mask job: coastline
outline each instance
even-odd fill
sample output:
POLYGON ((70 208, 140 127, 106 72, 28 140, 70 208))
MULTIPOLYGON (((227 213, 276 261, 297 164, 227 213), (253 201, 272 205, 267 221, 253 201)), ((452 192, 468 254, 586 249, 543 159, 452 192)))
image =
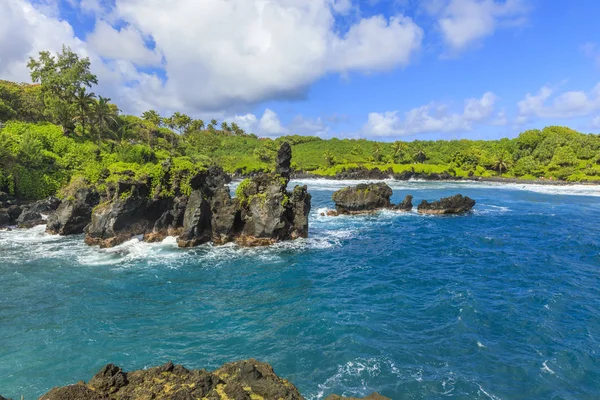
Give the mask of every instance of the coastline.
MULTIPOLYGON (((585 181, 573 182, 556 180, 540 179, 535 180, 503 177, 458 177, 452 176, 449 178, 443 178, 436 174, 431 174, 424 179, 420 178, 399 179, 392 174, 385 176, 387 177, 372 178, 368 176, 339 176, 341 175, 329 176, 319 175, 301 172, 291 174, 291 180, 298 180, 308 179, 321 180, 354 180, 358 181, 365 180, 370 180, 377 181, 381 180, 404 181, 429 182, 479 182, 509 184, 540 185, 555 186, 577 186, 581 185, 590 186, 600 186, 600 180, 594 181, 585 181)), ((232 179, 236 180, 241 180, 251 177, 234 175, 232 179)))

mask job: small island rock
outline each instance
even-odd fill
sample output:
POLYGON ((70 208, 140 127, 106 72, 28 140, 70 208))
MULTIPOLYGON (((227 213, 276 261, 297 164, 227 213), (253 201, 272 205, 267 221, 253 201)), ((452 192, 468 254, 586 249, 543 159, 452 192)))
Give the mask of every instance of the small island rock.
POLYGON ((368 184, 361 184, 336 191, 332 197, 339 214, 356 214, 370 212, 391 207, 390 198, 393 192, 391 188, 386 183, 372 183, 368 184))
POLYGON ((417 207, 418 212, 424 214, 454 214, 463 213, 471 210, 476 203, 474 199, 458 194, 457 195, 441 199, 430 203, 424 200, 417 207))

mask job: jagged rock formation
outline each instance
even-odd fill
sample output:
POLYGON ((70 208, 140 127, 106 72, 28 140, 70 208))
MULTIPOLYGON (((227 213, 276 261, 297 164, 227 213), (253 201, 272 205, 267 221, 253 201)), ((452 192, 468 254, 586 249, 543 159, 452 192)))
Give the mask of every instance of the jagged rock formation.
POLYGON ((47 223, 45 217, 55 212, 60 204, 60 200, 55 197, 50 197, 27 205, 22 208, 18 207, 19 206, 9 208, 10 217, 15 220, 16 224, 19 228, 31 228, 38 225, 43 225, 47 223))
POLYGON ((476 203, 473 199, 458 194, 451 197, 443 198, 439 201, 435 201, 430 203, 424 200, 417 207, 418 212, 424 214, 454 214, 463 213, 471 210, 476 203))
POLYGON ((83 233, 85 228, 91 221, 92 209, 99 203, 100 197, 98 193, 94 190, 89 188, 81 188, 76 192, 74 196, 63 200, 60 205, 54 213, 48 217, 46 232, 53 234, 66 235, 83 233))
POLYGON ((236 240, 240 245, 251 246, 267 245, 284 240, 292 240, 308 236, 308 217, 311 197, 306 186, 296 186, 291 193, 287 191, 288 179, 279 175, 264 174, 241 183, 236 193, 240 208, 243 225, 240 235, 236 240))
POLYGON ((412 203, 413 197, 412 195, 407 195, 403 201, 395 206, 395 210, 407 212, 412 211, 413 205, 412 203))
POLYGON ((91 223, 85 227, 85 242, 90 245, 98 245, 102 247, 112 247, 122 243, 137 235, 141 235, 151 232, 155 223, 163 213, 170 199, 156 198, 150 198, 151 188, 150 182, 140 182, 120 181, 115 184, 109 186, 107 198, 92 210, 91 223))
POLYGON ((229 187, 230 177, 219 167, 214 166, 199 172, 189 180, 190 196, 182 193, 178 181, 181 177, 171 176, 168 163, 163 164, 164 176, 158 186, 152 187, 150 182, 136 182, 124 179, 108 186, 107 194, 91 214, 91 223, 85 228, 87 244, 111 247, 120 244, 134 236, 142 235, 145 241, 159 241, 168 236, 176 236, 179 247, 191 247, 210 242, 218 245, 233 242, 246 246, 268 245, 279 241, 295 239, 308 236, 308 219, 311 197, 306 187, 297 187, 291 192, 287 191, 291 169, 291 147, 285 142, 278 152, 276 169, 279 173, 258 175, 239 184, 235 199, 231 197, 229 187), (166 187, 168 196, 160 195, 166 187))
MULTIPOLYGON (((74 385, 55 388, 39 398, 41 400, 118 400, 147 399, 164 400, 168 399, 181 400, 206 399, 214 400, 223 399, 249 400, 254 399, 273 399, 300 400, 304 398, 292 383, 276 375, 270 365, 253 359, 226 364, 211 373, 205 370, 189 370, 182 366, 170 362, 162 366, 139 371, 127 372, 112 364, 107 365, 87 383, 81 381, 74 385)), ((390 400, 375 393, 365 398, 372 400, 390 400)), ((333 395, 327 399, 334 400, 347 398, 333 395)))

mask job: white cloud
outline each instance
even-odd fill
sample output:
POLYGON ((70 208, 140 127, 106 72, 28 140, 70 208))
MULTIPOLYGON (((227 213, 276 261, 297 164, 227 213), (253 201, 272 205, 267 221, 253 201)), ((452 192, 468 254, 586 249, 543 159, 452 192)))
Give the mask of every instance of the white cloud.
POLYGON ((232 117, 225 117, 224 120, 228 122, 234 122, 248 133, 254 133, 261 136, 304 135, 318 136, 322 137, 327 135, 330 131, 330 127, 321 117, 315 118, 309 118, 299 115, 293 118, 291 122, 286 125, 282 124, 277 113, 272 110, 267 108, 259 119, 255 114, 250 113, 243 115, 236 115, 232 117))
POLYGON ((225 117, 224 120, 228 122, 234 122, 248 133, 254 133, 260 136, 279 136, 288 134, 289 130, 285 127, 282 124, 277 113, 267 107, 260 119, 254 114, 249 113, 244 115, 236 115, 232 117, 225 117))
POLYGON ((218 0, 181 0, 170 5, 166 12, 163 0, 117 0, 114 13, 148 37, 152 37, 158 50, 166 57, 166 86, 176 93, 180 106, 195 109, 217 109, 237 105, 252 104, 269 99, 299 97, 311 83, 330 72, 343 73, 354 70, 369 71, 406 65, 421 45, 422 30, 410 19, 400 15, 389 19, 377 16, 359 20, 344 35, 336 33, 331 4, 329 0, 287 0, 283 1, 243 0, 222 1, 218 0))
POLYGON ((398 136, 406 136, 425 133, 444 132, 458 132, 471 130, 474 123, 479 123, 489 119, 493 115, 494 107, 497 98, 492 92, 487 92, 480 99, 473 98, 465 99, 463 113, 449 113, 447 105, 433 103, 412 109, 405 113, 402 119, 398 111, 390 111, 383 113, 373 112, 369 114, 367 122, 363 128, 363 132, 368 135, 387 137, 398 136))
POLYGON ((152 66, 159 65, 161 61, 161 56, 158 52, 147 49, 144 39, 138 30, 130 26, 117 30, 103 20, 97 20, 95 30, 88 35, 86 40, 91 49, 96 52, 99 56, 112 59, 130 61, 137 65, 144 66, 152 66))
POLYGON ((519 25, 523 23, 528 10, 524 0, 431 0, 426 3, 426 10, 431 14, 437 17, 437 23, 450 54, 456 54, 475 44, 481 43, 484 38, 492 35, 499 27, 519 25))
POLYGON ((591 127, 595 129, 600 129, 600 116, 597 116, 593 118, 591 122, 591 127))
POLYGON ((526 93, 524 99, 517 103, 519 114, 518 113, 517 123, 525 123, 533 117, 542 118, 570 118, 588 116, 600 110, 600 82, 588 92, 580 91, 568 91, 555 95, 555 90, 549 86, 545 86, 540 89, 537 94, 526 93))
POLYGON ((304 116, 296 116, 292 121, 289 126, 288 130, 293 134, 315 136, 323 137, 328 135, 330 131, 330 127, 325 123, 321 117, 315 118, 317 119, 302 117, 304 116))
POLYGON ((288 130, 282 126, 278 116, 275 112, 267 108, 261 118, 258 122, 257 131, 262 135, 270 136, 283 135, 288 133, 288 130))

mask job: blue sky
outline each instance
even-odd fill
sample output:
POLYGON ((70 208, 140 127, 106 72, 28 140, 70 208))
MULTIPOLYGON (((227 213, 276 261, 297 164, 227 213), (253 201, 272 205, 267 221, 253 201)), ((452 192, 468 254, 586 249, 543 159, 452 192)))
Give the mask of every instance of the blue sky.
POLYGON ((234 121, 248 130, 267 136, 295 133, 333 137, 359 137, 394 140, 514 137, 526 129, 562 124, 586 132, 600 132, 600 31, 597 27, 600 3, 592 0, 420 0, 178 0, 169 2, 150 0, 3 0, 0 10, 0 58, 0 79, 27 80, 26 60, 42 49, 57 51, 63 43, 89 58, 101 84, 94 91, 111 97, 125 112, 136 113, 152 108, 166 114, 179 110, 198 118, 234 121))

